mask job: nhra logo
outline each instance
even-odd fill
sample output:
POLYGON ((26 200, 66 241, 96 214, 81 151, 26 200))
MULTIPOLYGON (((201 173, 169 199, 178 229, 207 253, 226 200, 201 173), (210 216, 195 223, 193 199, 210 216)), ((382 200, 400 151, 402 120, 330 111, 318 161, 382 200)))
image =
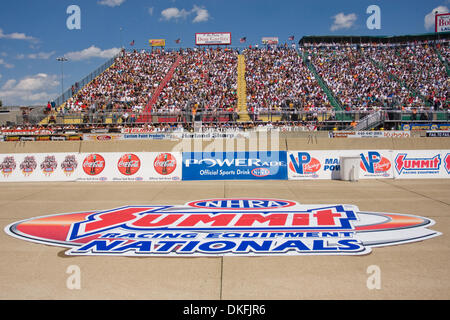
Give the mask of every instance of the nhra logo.
POLYGON ((270 169, 266 168, 256 168, 251 171, 251 174, 256 177, 265 177, 270 175, 270 169))
POLYGON ((84 160, 82 166, 85 173, 91 176, 94 176, 99 174, 104 170, 105 166, 105 160, 101 155, 97 154, 89 154, 84 160))
POLYGON ((358 255, 370 253, 372 247, 393 245, 424 240, 442 234, 426 228, 435 224, 431 219, 410 215, 387 213, 361 212, 355 205, 301 205, 294 201, 274 199, 233 199, 196 200, 183 205, 126 206, 107 210, 60 214, 28 219, 10 224, 4 229, 8 234, 23 240, 46 244, 68 247, 67 255, 165 256, 169 257, 212 256, 224 256, 310 255, 325 254, 358 255))
POLYGON ((214 199, 210 200, 202 200, 188 203, 188 205, 196 208, 215 209, 244 209, 248 210, 257 209, 271 209, 284 208, 289 207, 295 205, 295 202, 282 200, 266 199, 214 199))
POLYGON ((318 172, 320 170, 321 166, 320 161, 315 158, 311 157, 309 153, 303 152, 298 152, 297 158, 292 154, 289 155, 290 159, 289 169, 294 172, 300 174, 314 174, 318 172))
POLYGON ((401 174, 402 172, 415 171, 421 172, 422 171, 439 170, 441 162, 441 159, 439 154, 431 158, 407 158, 407 153, 401 153, 396 156, 395 162, 395 166, 398 173, 401 174))
POLYGON ((363 153, 360 154, 361 160, 360 167, 365 171, 372 174, 379 174, 388 175, 387 171, 388 172, 391 167, 391 162, 386 157, 382 157, 379 152, 370 151, 366 157, 363 153))

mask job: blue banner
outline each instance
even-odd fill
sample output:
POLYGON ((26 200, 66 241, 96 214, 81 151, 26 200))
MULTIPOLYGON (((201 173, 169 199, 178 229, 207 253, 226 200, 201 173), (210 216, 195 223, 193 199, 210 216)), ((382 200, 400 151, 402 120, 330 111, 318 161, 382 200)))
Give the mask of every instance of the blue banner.
POLYGON ((287 180, 287 155, 286 151, 258 151, 256 152, 183 152, 182 180, 287 180))

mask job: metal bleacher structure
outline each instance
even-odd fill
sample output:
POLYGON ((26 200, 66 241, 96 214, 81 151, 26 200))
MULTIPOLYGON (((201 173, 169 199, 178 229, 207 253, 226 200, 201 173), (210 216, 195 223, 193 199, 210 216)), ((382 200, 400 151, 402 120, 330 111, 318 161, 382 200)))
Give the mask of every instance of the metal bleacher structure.
MULTIPOLYGON (((385 119, 385 112, 376 112, 365 116, 361 116, 346 112, 344 107, 339 98, 328 86, 325 80, 320 76, 310 58, 307 50, 301 50, 303 43, 313 43, 328 42, 333 43, 350 42, 356 45, 366 42, 375 43, 394 43, 398 42, 429 39, 431 46, 436 38, 435 33, 416 36, 388 37, 303 37, 296 49, 300 60, 305 64, 324 92, 335 111, 335 120, 346 124, 343 128, 354 130, 367 130, 382 125, 385 119)), ((53 122, 58 117, 57 113, 71 97, 75 96, 79 90, 90 84, 94 79, 113 66, 120 53, 106 62, 76 84, 75 90, 71 87, 55 100, 56 110, 53 114, 42 115, 37 123, 48 124, 53 116, 53 122)), ((241 53, 238 57, 237 68, 237 104, 238 122, 250 122, 251 118, 247 109, 246 70, 246 62, 245 55, 241 53)), ((137 116, 137 123, 158 122, 158 118, 151 115, 152 107, 156 102, 162 90, 171 79, 178 66, 183 62, 180 54, 167 74, 153 93, 144 109, 143 113, 137 116)), ((429 105, 429 101, 404 83, 394 75, 390 74, 391 79, 398 82, 403 86, 408 89, 411 95, 421 98, 425 106, 429 105)), ((70 117, 63 117, 56 123, 73 124, 83 124, 83 116, 72 116, 70 117)), ((259 119, 263 121, 280 121, 282 118, 280 113, 260 114, 259 119)), ((450 75, 450 69, 448 61, 441 54, 438 47, 433 46, 434 51, 446 69, 448 75, 450 75)), ((433 120, 448 120, 448 112, 434 114, 433 120)), ((377 68, 385 71, 385 67, 380 62, 368 57, 377 68)), ((400 121, 407 121, 412 118, 409 114, 401 114, 400 121)), ((113 123, 112 116, 106 116, 103 120, 105 124, 113 123)), ((450 33, 440 34, 440 39, 449 39, 450 33)), ((328 115, 324 114, 319 116, 319 121, 325 120, 328 115)), ((361 54, 364 55, 363 50, 359 49, 361 54)), ((121 122, 120 116, 117 122, 121 122)))

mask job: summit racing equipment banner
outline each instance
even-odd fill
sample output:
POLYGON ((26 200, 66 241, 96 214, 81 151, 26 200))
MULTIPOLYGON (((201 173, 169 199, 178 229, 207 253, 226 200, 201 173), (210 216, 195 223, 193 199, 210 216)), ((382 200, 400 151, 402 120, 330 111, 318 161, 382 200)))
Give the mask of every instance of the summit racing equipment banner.
POLYGON ((396 151, 394 155, 394 172, 395 178, 401 179, 410 178, 418 179, 419 178, 450 178, 450 150, 403 150, 401 151, 396 151))
POLYGON ((236 179, 243 180, 287 180, 287 166, 286 151, 280 151, 272 152, 268 151, 259 151, 255 152, 183 152, 183 180, 232 180, 236 179))
POLYGON ((395 245, 425 240, 441 235, 438 231, 426 229, 434 224, 433 220, 422 217, 402 214, 371 212, 363 212, 353 205, 304 205, 288 200, 257 198, 215 199, 193 201, 181 206, 169 205, 128 206, 105 210, 52 215, 28 219, 10 224, 4 229, 7 234, 23 240, 49 245, 67 247, 66 255, 152 256, 182 257, 201 256, 253 256, 314 255, 360 255, 370 253, 372 247, 395 245))

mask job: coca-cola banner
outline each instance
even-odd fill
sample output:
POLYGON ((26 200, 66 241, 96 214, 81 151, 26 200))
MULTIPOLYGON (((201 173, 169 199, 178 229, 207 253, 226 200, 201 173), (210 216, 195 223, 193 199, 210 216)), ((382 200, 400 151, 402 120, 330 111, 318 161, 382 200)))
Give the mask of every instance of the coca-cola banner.
POLYGON ((121 153, 86 153, 80 154, 81 158, 80 162, 82 169, 79 174, 78 181, 176 181, 181 180, 181 153, 171 152, 163 152, 159 153, 151 152, 123 152, 121 153))
POLYGON ((0 182, 43 181, 176 181, 181 180, 182 173, 181 158, 181 153, 171 152, 145 152, 141 153, 124 152, 120 153, 73 153, 33 154, 0 154, 0 182))

